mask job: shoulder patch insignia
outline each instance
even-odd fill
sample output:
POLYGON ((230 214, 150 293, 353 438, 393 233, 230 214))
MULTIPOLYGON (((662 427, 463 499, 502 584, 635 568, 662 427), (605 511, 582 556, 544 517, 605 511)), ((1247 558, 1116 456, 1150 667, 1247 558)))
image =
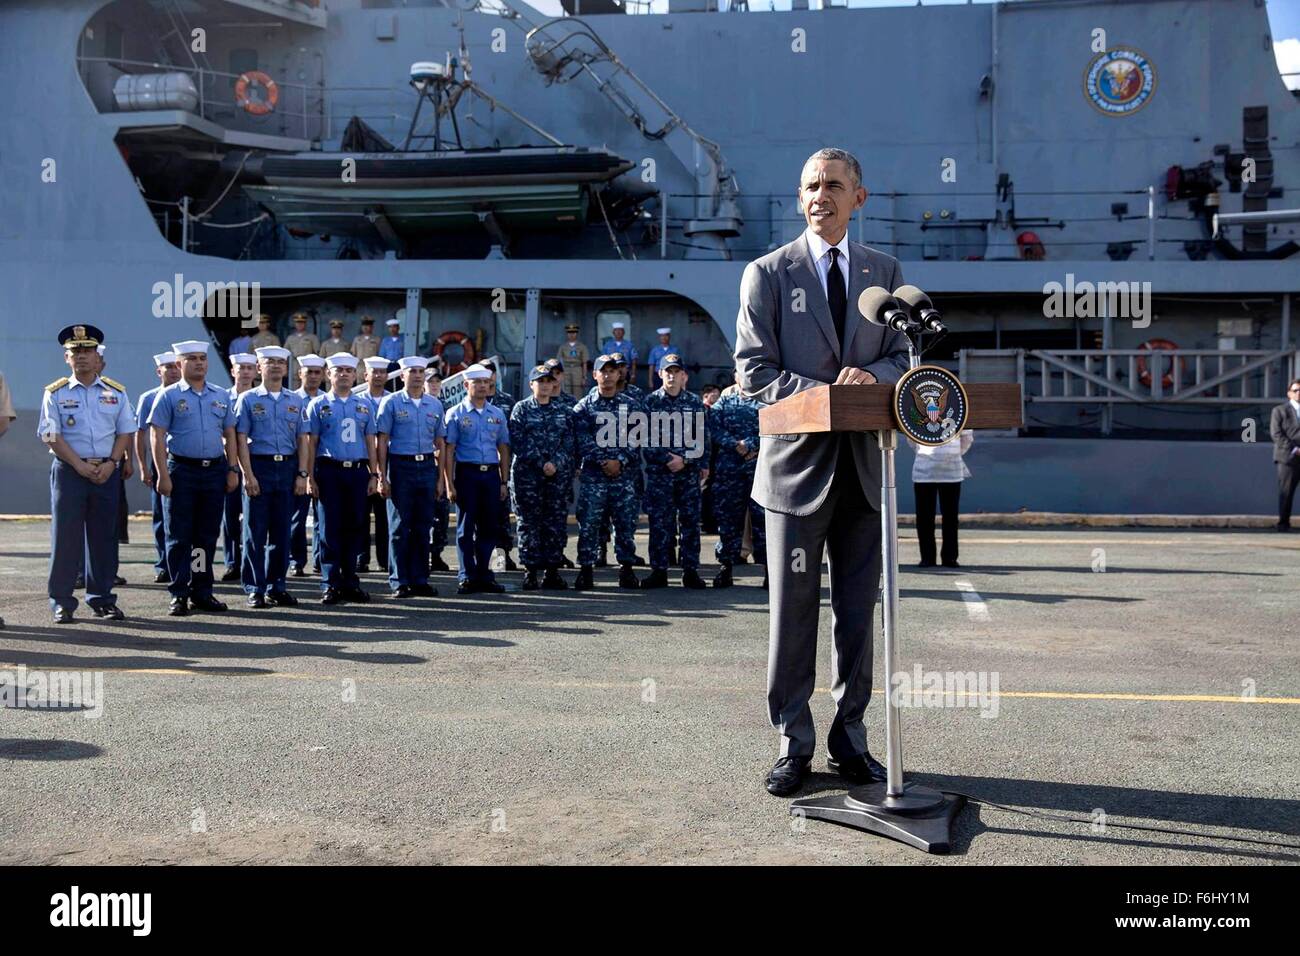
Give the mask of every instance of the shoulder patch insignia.
POLYGON ((47 385, 45 389, 49 392, 57 391, 60 388, 69 383, 70 379, 69 377, 62 377, 47 385))

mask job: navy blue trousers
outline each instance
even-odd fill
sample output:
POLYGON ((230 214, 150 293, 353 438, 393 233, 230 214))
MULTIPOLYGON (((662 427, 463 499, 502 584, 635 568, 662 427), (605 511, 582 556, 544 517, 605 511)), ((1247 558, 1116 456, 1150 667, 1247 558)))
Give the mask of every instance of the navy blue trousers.
POLYGON ((241 582, 246 593, 285 592, 289 557, 290 524, 294 501, 293 488, 297 468, 296 459, 277 462, 266 458, 252 457, 251 464, 261 492, 254 497, 243 494, 243 555, 241 569, 241 582))
MULTIPOLYGON (((296 566, 306 568, 307 560, 306 533, 305 535, 306 520, 309 510, 315 508, 315 502, 309 495, 293 496, 291 527, 291 537, 290 560, 296 566)), ((314 516, 312 554, 313 563, 319 563, 320 558, 319 521, 319 512, 315 511, 314 516)))
POLYGON ((73 612, 79 603, 74 595, 75 580, 84 563, 86 583, 86 601, 92 608, 116 604, 112 585, 118 569, 117 517, 119 509, 121 476, 118 470, 102 485, 97 485, 77 474, 71 466, 56 458, 51 469, 51 551, 48 586, 51 610, 61 606, 73 612))
POLYGON ((493 464, 483 471, 479 465, 457 462, 455 474, 458 511, 457 545, 460 567, 457 580, 474 584, 493 582, 494 578, 490 570, 491 555, 494 548, 501 545, 501 528, 500 519, 503 505, 500 498, 500 473, 498 465, 493 464))
POLYGON ((240 486, 233 492, 226 494, 221 531, 223 537, 224 563, 227 568, 234 568, 240 566, 242 530, 240 525, 243 508, 242 477, 240 477, 240 486))
POLYGON ((213 565, 225 500, 226 460, 219 458, 207 467, 168 459, 168 467, 173 486, 172 493, 164 499, 164 520, 166 540, 167 566, 171 581, 169 591, 173 597, 211 597, 213 589, 213 565))
POLYGON ((433 522, 438 466, 431 453, 422 462, 390 456, 388 463, 388 478, 391 488, 388 510, 390 552, 389 557, 389 581, 391 590, 403 585, 427 584, 429 575, 429 540, 433 522))
POLYGON ((156 489, 157 472, 155 467, 150 463, 150 472, 154 477, 155 483, 150 493, 152 512, 152 523, 153 535, 156 551, 155 572, 166 572, 166 544, 163 511, 163 499, 156 489))
POLYGON ((317 459, 315 478, 320 496, 316 511, 319 518, 322 591, 328 588, 344 589, 361 587, 356 567, 367 541, 369 462, 364 460, 349 468, 330 459, 317 459))

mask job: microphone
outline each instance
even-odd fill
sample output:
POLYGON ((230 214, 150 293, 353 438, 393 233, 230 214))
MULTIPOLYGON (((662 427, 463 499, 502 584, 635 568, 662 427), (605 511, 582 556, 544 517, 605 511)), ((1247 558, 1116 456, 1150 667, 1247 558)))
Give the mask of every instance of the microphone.
POLYGON ((906 332, 913 323, 907 312, 899 308, 899 304, 887 290, 879 287, 870 287, 863 291, 858 300, 858 308, 863 317, 873 324, 886 327, 898 331, 906 332))
POLYGON ((913 322, 925 331, 934 333, 947 331, 938 311, 934 308, 931 300, 920 288, 910 285, 904 285, 894 291, 894 295, 902 307, 908 311, 913 322))

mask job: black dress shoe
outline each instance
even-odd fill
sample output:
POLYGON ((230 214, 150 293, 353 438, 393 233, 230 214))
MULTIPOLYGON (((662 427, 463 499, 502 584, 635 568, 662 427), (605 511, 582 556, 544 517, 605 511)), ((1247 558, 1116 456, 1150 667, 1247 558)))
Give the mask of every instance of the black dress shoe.
POLYGON ((474 587, 476 591, 480 593, 489 593, 496 594, 505 593, 506 589, 503 585, 495 581, 478 582, 474 587))
POLYGON ((916 567, 919 569, 924 569, 931 568, 936 566, 935 562, 931 560, 922 560, 918 562, 916 567))
POLYGON ((640 555, 634 554, 634 558, 632 564, 636 566, 648 566, 648 562, 643 558, 640 555))
POLYGON ((86 580, 83 574, 79 574, 74 581, 74 590, 84 590, 86 586, 86 580))
POLYGON ((246 601, 246 606, 251 609, 266 609, 268 604, 263 594, 259 593, 252 593, 247 596, 246 601))
POLYGON ((191 596, 190 601, 191 607, 196 610, 212 613, 221 613, 228 610, 227 605, 211 596, 191 596))
POLYGON ((412 592, 415 596, 424 597, 434 597, 438 595, 437 589, 426 582, 424 583, 411 585, 412 592))
POLYGON ((321 602, 322 605, 336 605, 342 602, 343 598, 341 593, 337 588, 326 588, 322 595, 321 602))
POLYGON ((767 791, 779 797, 791 796, 800 790, 809 772, 811 758, 806 756, 787 756, 779 759, 766 778, 765 784, 767 791))
POLYGON ((306 573, 302 566, 294 565, 291 569, 291 575, 295 577, 305 577, 306 573))
POLYGON ((319 575, 320 573, 320 565, 318 562, 314 562, 312 566, 312 573, 319 575))
POLYGON ((360 587, 343 588, 343 599, 349 602, 360 603, 370 603, 370 594, 360 587))
POLYGON ((169 616, 186 616, 190 613, 188 597, 173 597, 170 602, 168 612, 169 616))
POLYGON ((292 595, 286 591, 272 591, 267 594, 267 600, 270 605, 278 607, 292 607, 298 605, 298 600, 292 595))
POLYGON ((60 606, 55 608, 53 612, 53 622, 57 624, 73 623, 74 618, 72 609, 60 606))
POLYGON ((93 608, 93 613, 96 618, 111 620, 123 620, 125 616, 123 612, 118 608, 116 604, 111 605, 105 605, 93 608))
POLYGON ((469 595, 477 593, 477 588, 471 581, 459 581, 457 587, 457 595, 469 595))
POLYGON ((430 558, 430 567, 431 571, 443 573, 450 573, 452 569, 440 555, 436 555, 430 558))
POLYGON ((1279 524, 1274 524, 1275 531, 1281 533, 1286 533, 1290 532, 1291 528, 1290 524, 1279 524))
POLYGON ((569 586, 554 567, 546 570, 541 583, 541 588, 548 590, 566 590, 569 586))
POLYGON ((703 589, 707 587, 706 582, 699 576, 697 569, 685 569, 682 574, 682 586, 689 589, 703 589))
POLYGON ((236 566, 230 566, 224 571, 220 579, 223 582, 229 582, 237 580, 240 578, 240 569, 236 566))
POLYGON ((155 572, 154 584, 165 584, 170 583, 170 577, 167 571, 164 570, 155 572))
POLYGON ((828 758, 827 765, 829 769, 855 785, 862 785, 874 782, 884 782, 887 778, 887 769, 867 752, 840 760, 828 758))
POLYGON ((718 573, 714 576, 713 585, 716 588, 724 588, 733 586, 732 565, 724 563, 718 573))
POLYGON ((573 561, 566 556, 561 561, 561 567, 572 570, 576 567, 573 561))
POLYGON ((123 586, 127 584, 127 580, 120 575, 114 575, 114 586, 123 586))
POLYGON ((356 569, 356 573, 361 574, 366 574, 370 572, 370 568, 368 563, 362 563, 357 565, 356 569))
POLYGON ((641 586, 631 563, 620 564, 618 585, 620 588, 631 589, 636 589, 641 586))
POLYGON ((534 591, 540 589, 540 584, 535 570, 530 568, 525 575, 522 586, 522 590, 527 591, 534 591))
POLYGON ((516 563, 511 557, 508 551, 506 551, 505 556, 504 567, 506 571, 518 571, 518 566, 516 563))
POLYGON ((663 569, 653 569, 649 575, 641 581, 640 587, 643 589, 654 589, 667 587, 669 583, 668 578, 667 571, 663 569))
POLYGON ((592 567, 588 565, 584 565, 579 570, 573 586, 574 590, 589 590, 594 589, 594 584, 592 567))
POLYGON ((942 566, 946 568, 960 568, 961 566, 956 559, 949 561, 943 561, 942 566))
POLYGON ((391 591, 391 596, 396 599, 407 599, 414 596, 412 589, 409 585, 400 585, 391 591))

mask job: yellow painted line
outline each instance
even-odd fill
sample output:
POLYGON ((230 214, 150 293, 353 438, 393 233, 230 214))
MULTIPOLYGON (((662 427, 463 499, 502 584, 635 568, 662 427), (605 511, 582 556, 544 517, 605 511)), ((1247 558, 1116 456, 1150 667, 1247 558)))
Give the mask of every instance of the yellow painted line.
MULTIPOLYGON (((955 697, 981 698, 986 697, 1066 700, 1106 700, 1151 702, 1265 704, 1300 705, 1300 697, 1245 697, 1238 695, 1189 694, 1149 694, 1109 692, 1027 691, 1001 691, 982 694, 977 691, 940 691, 946 698, 955 697)), ((293 680, 339 681, 347 675, 313 674, 274 671, 250 673, 242 670, 215 668, 208 670, 177 668, 110 668, 99 667, 91 670, 107 673, 122 673, 167 676, 277 678, 293 680)), ((620 682, 576 681, 539 681, 527 682, 511 680, 511 685, 557 689, 584 689, 589 690, 640 689, 641 681, 620 682)), ((661 687, 678 691, 715 691, 754 692, 760 686, 682 685, 659 681, 661 687)), ((412 678, 393 676, 373 679, 375 683, 450 684, 464 684, 463 678, 412 678)), ((23 665, 29 671, 66 671, 74 668, 23 665)), ((20 665, 0 662, 0 670, 14 670, 20 665)), ((816 687, 814 693, 830 693, 830 688, 816 687)))

